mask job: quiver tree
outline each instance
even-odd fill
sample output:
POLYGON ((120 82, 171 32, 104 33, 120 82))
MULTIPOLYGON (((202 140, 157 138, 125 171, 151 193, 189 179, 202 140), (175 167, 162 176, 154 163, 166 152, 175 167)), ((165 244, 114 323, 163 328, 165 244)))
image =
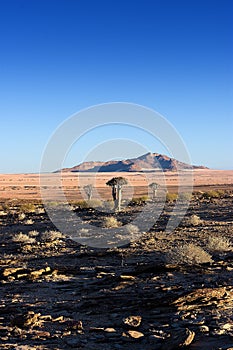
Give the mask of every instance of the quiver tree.
POLYGON ((154 182, 150 184, 149 187, 151 188, 152 192, 152 199, 155 199, 156 197, 157 192, 158 188, 158 184, 154 182))
POLYGON ((87 196, 89 202, 91 200, 93 192, 93 186, 90 184, 86 185, 83 187, 83 188, 87 196))
POLYGON ((116 210, 120 211, 121 209, 122 190, 122 187, 128 183, 126 179, 122 177, 114 177, 105 184, 112 187, 112 195, 115 206, 115 210, 116 210))

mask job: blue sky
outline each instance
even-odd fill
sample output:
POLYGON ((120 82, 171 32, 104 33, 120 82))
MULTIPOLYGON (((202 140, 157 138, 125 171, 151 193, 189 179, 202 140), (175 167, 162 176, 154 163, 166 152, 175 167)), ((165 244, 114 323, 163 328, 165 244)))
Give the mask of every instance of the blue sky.
MULTIPOLYGON (((71 115, 92 105, 110 102, 130 102, 140 104, 156 110, 172 123, 183 139, 191 156, 192 164, 203 164, 212 168, 232 169, 233 129, 233 2, 229 0, 97 0, 0 0, 0 102, 1 134, 0 173, 38 172, 43 151, 50 136, 58 126, 71 115)), ((100 139, 97 132, 80 144, 68 155, 65 165, 72 166, 78 163, 86 152, 100 139)), ((109 129, 101 133, 101 140, 119 138, 127 132, 109 129)), ((138 149, 124 147, 120 151, 122 158, 137 156, 138 149)), ((157 147, 143 136, 142 144, 157 147)), ((151 152, 163 150, 159 146, 151 152)), ((103 153, 103 159, 111 155, 103 153)))

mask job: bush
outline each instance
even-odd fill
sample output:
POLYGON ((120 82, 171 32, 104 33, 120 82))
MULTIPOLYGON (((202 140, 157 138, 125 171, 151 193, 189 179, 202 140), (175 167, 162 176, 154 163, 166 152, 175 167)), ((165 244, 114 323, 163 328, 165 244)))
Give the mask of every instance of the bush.
POLYGON ((180 200, 185 201, 190 201, 192 198, 192 194, 187 192, 182 192, 181 194, 180 192, 179 198, 180 200))
POLYGON ((24 213, 19 213, 18 216, 18 220, 21 221, 25 219, 26 218, 26 214, 24 213))
POLYGON ((89 208, 101 208, 103 205, 102 201, 97 199, 92 199, 88 201, 87 201, 89 208))
POLYGON ((194 226, 197 226, 201 224, 202 222, 202 221, 199 216, 198 216, 194 214, 192 216, 186 219, 186 224, 194 226))
POLYGON ((31 203, 25 203, 21 204, 19 208, 20 212, 25 213, 34 213, 36 211, 36 207, 35 204, 31 203))
POLYGON ((96 199, 92 199, 88 201, 82 200, 72 203, 75 206, 79 207, 79 209, 83 209, 98 208, 102 207, 103 205, 101 201, 96 199))
POLYGON ((211 255, 202 248, 199 246, 195 245, 192 243, 185 243, 187 244, 180 245, 176 247, 168 254, 167 259, 169 263, 180 264, 194 265, 196 264, 209 263, 213 262, 211 255))
POLYGON ((209 251, 214 252, 222 252, 231 251, 233 248, 231 241, 227 238, 220 236, 210 236, 208 239, 206 246, 209 251))
POLYGON ((58 240, 62 238, 63 236, 63 234, 62 233, 58 231, 50 230, 51 231, 46 231, 41 234, 41 241, 50 242, 58 240))
POLYGON ((176 199, 177 201, 178 195, 177 193, 172 193, 168 192, 166 195, 166 201, 170 202, 174 202, 176 199))
POLYGON ((203 193, 203 198, 208 199, 214 198, 218 198, 222 196, 224 193, 224 191, 218 190, 211 190, 203 193))
POLYGON ((140 197, 136 197, 132 198, 130 202, 129 203, 130 206, 140 206, 145 204, 148 200, 149 199, 148 196, 142 196, 140 197))
POLYGON ((122 223, 118 222, 118 221, 115 217, 111 216, 107 217, 105 217, 103 221, 103 227, 108 228, 116 228, 122 225, 120 224, 122 223))
POLYGON ((12 237, 12 241, 16 243, 28 244, 32 244, 36 242, 36 239, 28 236, 27 234, 23 234, 21 231, 20 233, 16 234, 12 237))
POLYGON ((138 226, 135 225, 130 223, 131 224, 126 225, 126 229, 129 234, 137 234, 139 233, 139 229, 138 226))
POLYGON ((39 215, 42 214, 46 213, 45 212, 45 209, 40 207, 38 209, 37 207, 35 213, 39 215))
POLYGON ((39 235, 39 232, 35 230, 31 230, 33 231, 29 231, 28 234, 30 237, 35 237, 39 235))
POLYGON ((33 225, 34 223, 35 222, 31 219, 29 219, 25 221, 24 224, 27 225, 33 225))

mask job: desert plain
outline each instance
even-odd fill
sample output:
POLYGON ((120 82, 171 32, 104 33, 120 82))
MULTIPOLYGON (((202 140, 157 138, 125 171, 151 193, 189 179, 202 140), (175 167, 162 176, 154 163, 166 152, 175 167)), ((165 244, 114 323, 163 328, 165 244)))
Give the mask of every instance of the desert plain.
MULTIPOLYGON (((70 211, 82 220, 76 234, 80 239, 74 240, 56 227, 44 208, 39 186, 45 186, 46 200, 58 199, 54 174, 43 174, 44 180, 37 174, 26 174, 0 175, 0 319, 0 349, 64 349, 107 350, 111 349, 160 350, 186 349, 197 350, 233 349, 233 214, 233 171, 207 170, 194 170, 192 196, 186 198, 178 211, 173 212, 177 197, 167 195, 176 193, 178 188, 178 176, 175 172, 161 174, 151 173, 104 173, 96 175, 88 173, 63 173, 60 182, 70 204, 70 211), (167 196, 159 216, 147 231, 143 231, 133 223, 135 218, 141 214, 143 219, 145 205, 150 204, 147 211, 153 216, 153 208, 161 206, 159 193, 152 201, 148 192, 148 185, 152 180, 162 184, 167 196), (104 184, 113 176, 124 176, 131 185, 124 188, 122 211, 114 212, 111 207, 111 189, 104 184), (93 247, 92 242, 98 240, 102 233, 111 229, 111 241, 122 236, 124 227, 127 227, 127 242, 123 245, 115 246, 109 243, 109 247, 93 247), (95 187, 94 199, 108 204, 104 210, 102 206, 83 205, 85 198, 82 191, 83 185, 93 183, 95 187), (189 206, 178 226, 171 231, 166 230, 169 219, 180 214, 188 198, 189 206), (129 196, 131 201, 124 202, 129 196), (89 227, 95 228, 92 233, 89 227)), ((189 190, 190 174, 185 173, 180 184, 184 195, 189 190)), ((58 200, 52 203, 58 215, 63 219, 63 204, 58 200)))

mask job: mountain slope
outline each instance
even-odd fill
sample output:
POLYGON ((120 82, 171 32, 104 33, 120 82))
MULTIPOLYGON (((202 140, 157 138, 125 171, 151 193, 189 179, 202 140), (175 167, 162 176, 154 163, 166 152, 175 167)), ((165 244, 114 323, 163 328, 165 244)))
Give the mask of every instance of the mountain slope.
POLYGON ((173 158, 163 155, 156 153, 148 153, 136 158, 130 159, 117 161, 99 162, 101 161, 91 162, 84 162, 76 166, 69 168, 65 168, 61 170, 64 172, 131 172, 150 171, 157 170, 170 171, 174 171, 177 169, 208 169, 203 166, 196 166, 181 162, 173 158))

